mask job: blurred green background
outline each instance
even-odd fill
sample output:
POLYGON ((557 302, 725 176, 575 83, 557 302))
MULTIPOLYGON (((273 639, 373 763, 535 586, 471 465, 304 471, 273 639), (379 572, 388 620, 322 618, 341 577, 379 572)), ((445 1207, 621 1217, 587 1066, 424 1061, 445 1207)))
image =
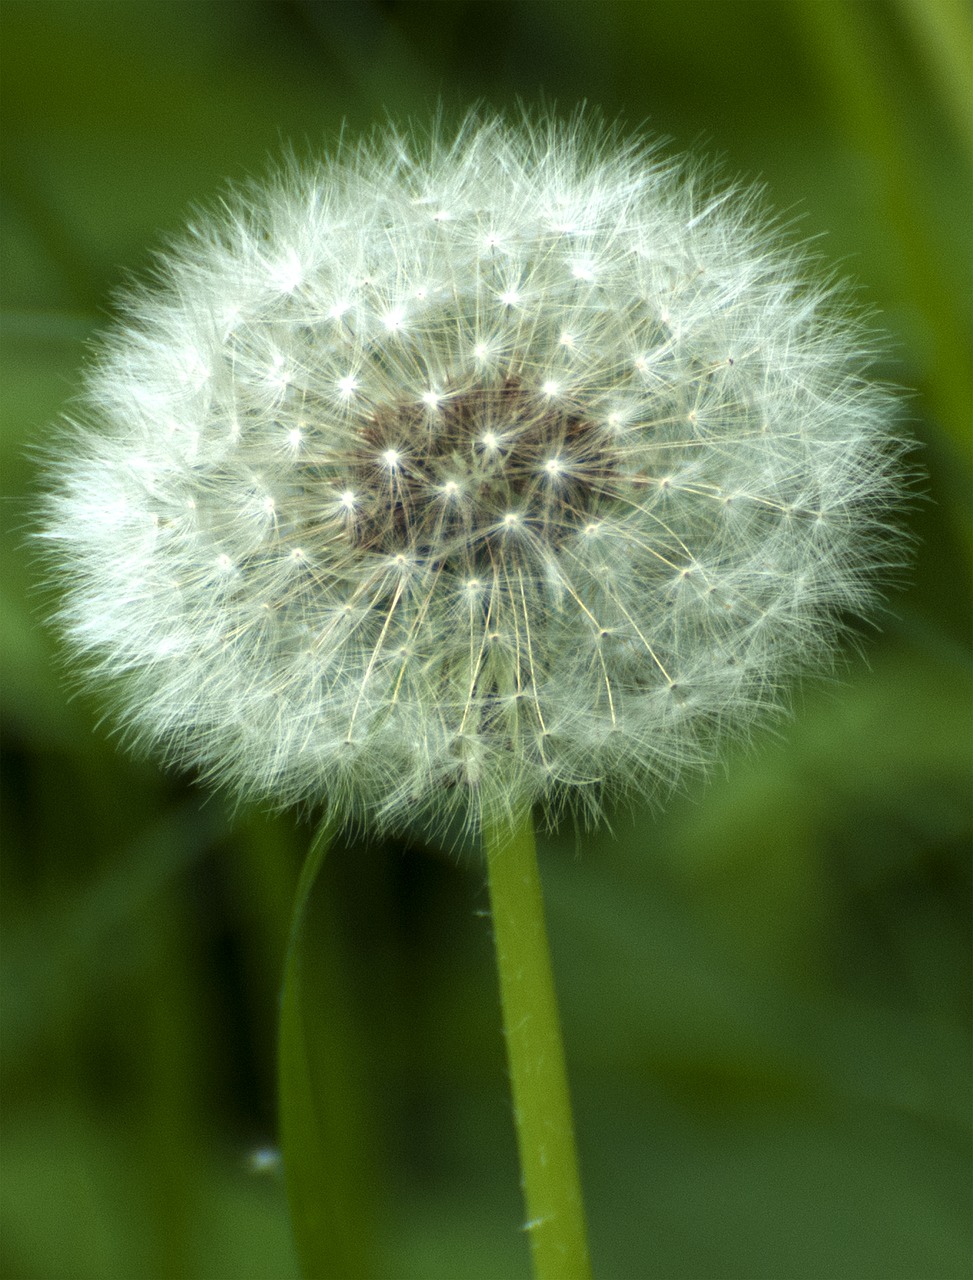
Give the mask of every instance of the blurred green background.
MULTIPOLYGON (((835 683, 802 691, 793 721, 657 811, 617 815, 614 835, 549 838, 542 860, 597 1274, 603 1280, 948 1280, 969 1274, 970 374, 971 43, 969 9, 959 0, 769 0, 765 3, 542 0, 198 0, 184 3, 4 0, 2 413, 4 817, 2 1280, 287 1280, 295 1275, 281 1181, 273 1166, 275 1017, 290 898, 310 829, 293 817, 228 811, 199 787, 121 751, 94 696, 74 694, 43 618, 50 603, 26 545, 37 481, 34 453, 77 389, 87 341, 111 319, 113 290, 228 179, 262 171, 284 143, 309 156, 336 135, 402 116, 545 101, 569 112, 581 99, 765 183, 770 198, 854 278, 891 337, 879 374, 915 391, 902 402, 927 478, 908 518, 921 542, 909 585, 835 683)), ((528 1273, 482 868, 472 860, 413 845, 345 843, 327 860, 327 1012, 342 1103, 368 1178, 362 1202, 378 1278, 504 1280, 528 1273)))

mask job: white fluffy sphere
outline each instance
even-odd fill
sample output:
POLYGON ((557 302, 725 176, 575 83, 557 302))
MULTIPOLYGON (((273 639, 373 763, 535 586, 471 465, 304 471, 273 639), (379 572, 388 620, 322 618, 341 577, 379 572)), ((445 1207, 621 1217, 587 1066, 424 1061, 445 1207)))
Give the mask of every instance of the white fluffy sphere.
POLYGON ((164 258, 158 283, 128 297, 126 322, 109 336, 88 380, 83 419, 61 442, 46 534, 67 584, 61 622, 92 672, 115 681, 124 721, 137 737, 231 785, 239 794, 320 803, 338 814, 394 824, 416 815, 499 819, 538 799, 595 809, 605 784, 642 789, 708 757, 724 727, 739 730, 780 701, 782 681, 831 651, 845 616, 871 602, 870 573, 887 558, 881 528, 896 487, 887 393, 862 381, 864 338, 827 285, 809 284, 802 252, 784 247, 748 192, 714 192, 694 168, 584 122, 471 120, 453 137, 404 138, 390 133, 231 197, 164 258))

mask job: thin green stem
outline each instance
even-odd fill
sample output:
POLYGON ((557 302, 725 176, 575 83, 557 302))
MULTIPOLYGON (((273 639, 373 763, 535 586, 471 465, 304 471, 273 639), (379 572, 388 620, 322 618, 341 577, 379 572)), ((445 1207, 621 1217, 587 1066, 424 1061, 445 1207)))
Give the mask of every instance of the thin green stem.
POLYGON ((563 1047, 551 967, 532 822, 529 813, 516 825, 488 828, 484 834, 493 925, 516 1128, 534 1271, 537 1280, 589 1280, 591 1274, 563 1047))
POLYGON ((280 1138, 292 1229, 302 1276, 309 1280, 361 1280, 370 1273, 366 1181, 358 1120, 360 1106, 346 1057, 349 1037, 333 940, 334 929, 320 875, 331 833, 324 828, 312 845, 301 872, 294 903, 280 1012, 278 1073, 280 1138))

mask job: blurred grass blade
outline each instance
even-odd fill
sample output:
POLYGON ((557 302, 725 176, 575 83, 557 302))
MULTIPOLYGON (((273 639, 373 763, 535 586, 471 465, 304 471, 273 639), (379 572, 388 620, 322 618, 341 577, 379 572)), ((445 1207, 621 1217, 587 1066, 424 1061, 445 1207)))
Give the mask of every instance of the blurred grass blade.
POLYGON ((973 16, 965 0, 898 0, 898 7, 926 66, 929 88, 938 98, 944 111, 966 148, 968 158, 973 155, 973 113, 970 108, 970 91, 973 86, 973 16))
POLYGON ((347 1064, 348 1035, 343 992, 338 972, 336 942, 321 872, 332 832, 323 826, 310 848, 299 879, 292 916, 280 1013, 278 1053, 279 1125, 292 1229, 302 1274, 308 1280, 358 1280, 370 1274, 362 1162, 363 1144, 358 1139, 356 1093, 347 1064))
POLYGON ((816 0, 804 0, 789 8, 836 110, 836 119, 858 151, 872 159, 876 196, 884 209, 889 237, 897 244, 906 301, 922 317, 932 337, 928 396, 954 452, 955 464, 968 470, 973 454, 969 425, 970 386, 969 339, 961 281, 966 277, 952 253, 942 247, 939 227, 903 113, 900 86, 893 73, 882 7, 861 3, 821 4, 816 0))

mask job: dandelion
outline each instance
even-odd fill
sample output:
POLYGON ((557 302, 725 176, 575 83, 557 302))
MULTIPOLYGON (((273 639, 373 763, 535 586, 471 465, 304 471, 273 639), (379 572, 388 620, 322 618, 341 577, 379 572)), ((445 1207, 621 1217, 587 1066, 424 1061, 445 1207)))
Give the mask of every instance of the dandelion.
POLYGON ((746 732, 758 716, 779 708, 789 678, 828 659, 849 618, 872 605, 876 568, 888 562, 884 525, 898 486, 888 393, 864 380, 869 341, 833 282, 814 283, 804 251, 786 246, 751 190, 714 191, 702 170, 590 123, 471 117, 454 137, 384 135, 235 194, 162 258, 156 284, 133 292, 89 377, 81 423, 63 443, 47 532, 67 587, 60 621, 92 673, 113 683, 130 734, 246 796, 323 805, 334 816, 391 828, 417 816, 489 831, 515 823, 536 802, 597 816, 606 789, 642 793, 709 759, 725 732, 746 732))
POLYGON ((746 191, 711 196, 693 166, 663 161, 646 145, 616 143, 589 127, 471 120, 455 139, 415 145, 395 134, 239 195, 162 260, 160 286, 135 292, 89 378, 84 426, 65 444, 49 533, 70 582, 62 620, 95 674, 117 680, 123 720, 135 735, 249 796, 318 803, 383 824, 458 810, 474 828, 485 813, 511 814, 539 799, 556 811, 567 799, 595 813, 606 784, 640 791, 708 758, 719 735, 778 705, 784 681, 833 647, 841 619, 866 607, 890 485, 887 394, 862 382, 862 331, 834 310, 834 288, 808 283, 800 253, 779 247, 746 191))
POLYGON ((48 533, 69 584, 61 621, 93 672, 116 682, 122 717, 136 739, 201 768, 242 795, 320 804, 382 824, 458 811, 475 829, 484 813, 511 814, 538 800, 556 811, 567 800, 595 814, 606 784, 640 792, 707 758, 722 731, 746 729, 761 711, 778 706, 786 678, 831 650, 844 617, 867 607, 890 485, 887 394, 862 382, 863 333, 835 310, 833 286, 808 283, 800 252, 780 247, 746 191, 711 196, 694 166, 660 160, 651 146, 617 142, 589 126, 471 120, 455 139, 415 144, 394 134, 236 196, 163 259, 157 287, 135 291, 89 378, 83 424, 64 444, 48 533))

